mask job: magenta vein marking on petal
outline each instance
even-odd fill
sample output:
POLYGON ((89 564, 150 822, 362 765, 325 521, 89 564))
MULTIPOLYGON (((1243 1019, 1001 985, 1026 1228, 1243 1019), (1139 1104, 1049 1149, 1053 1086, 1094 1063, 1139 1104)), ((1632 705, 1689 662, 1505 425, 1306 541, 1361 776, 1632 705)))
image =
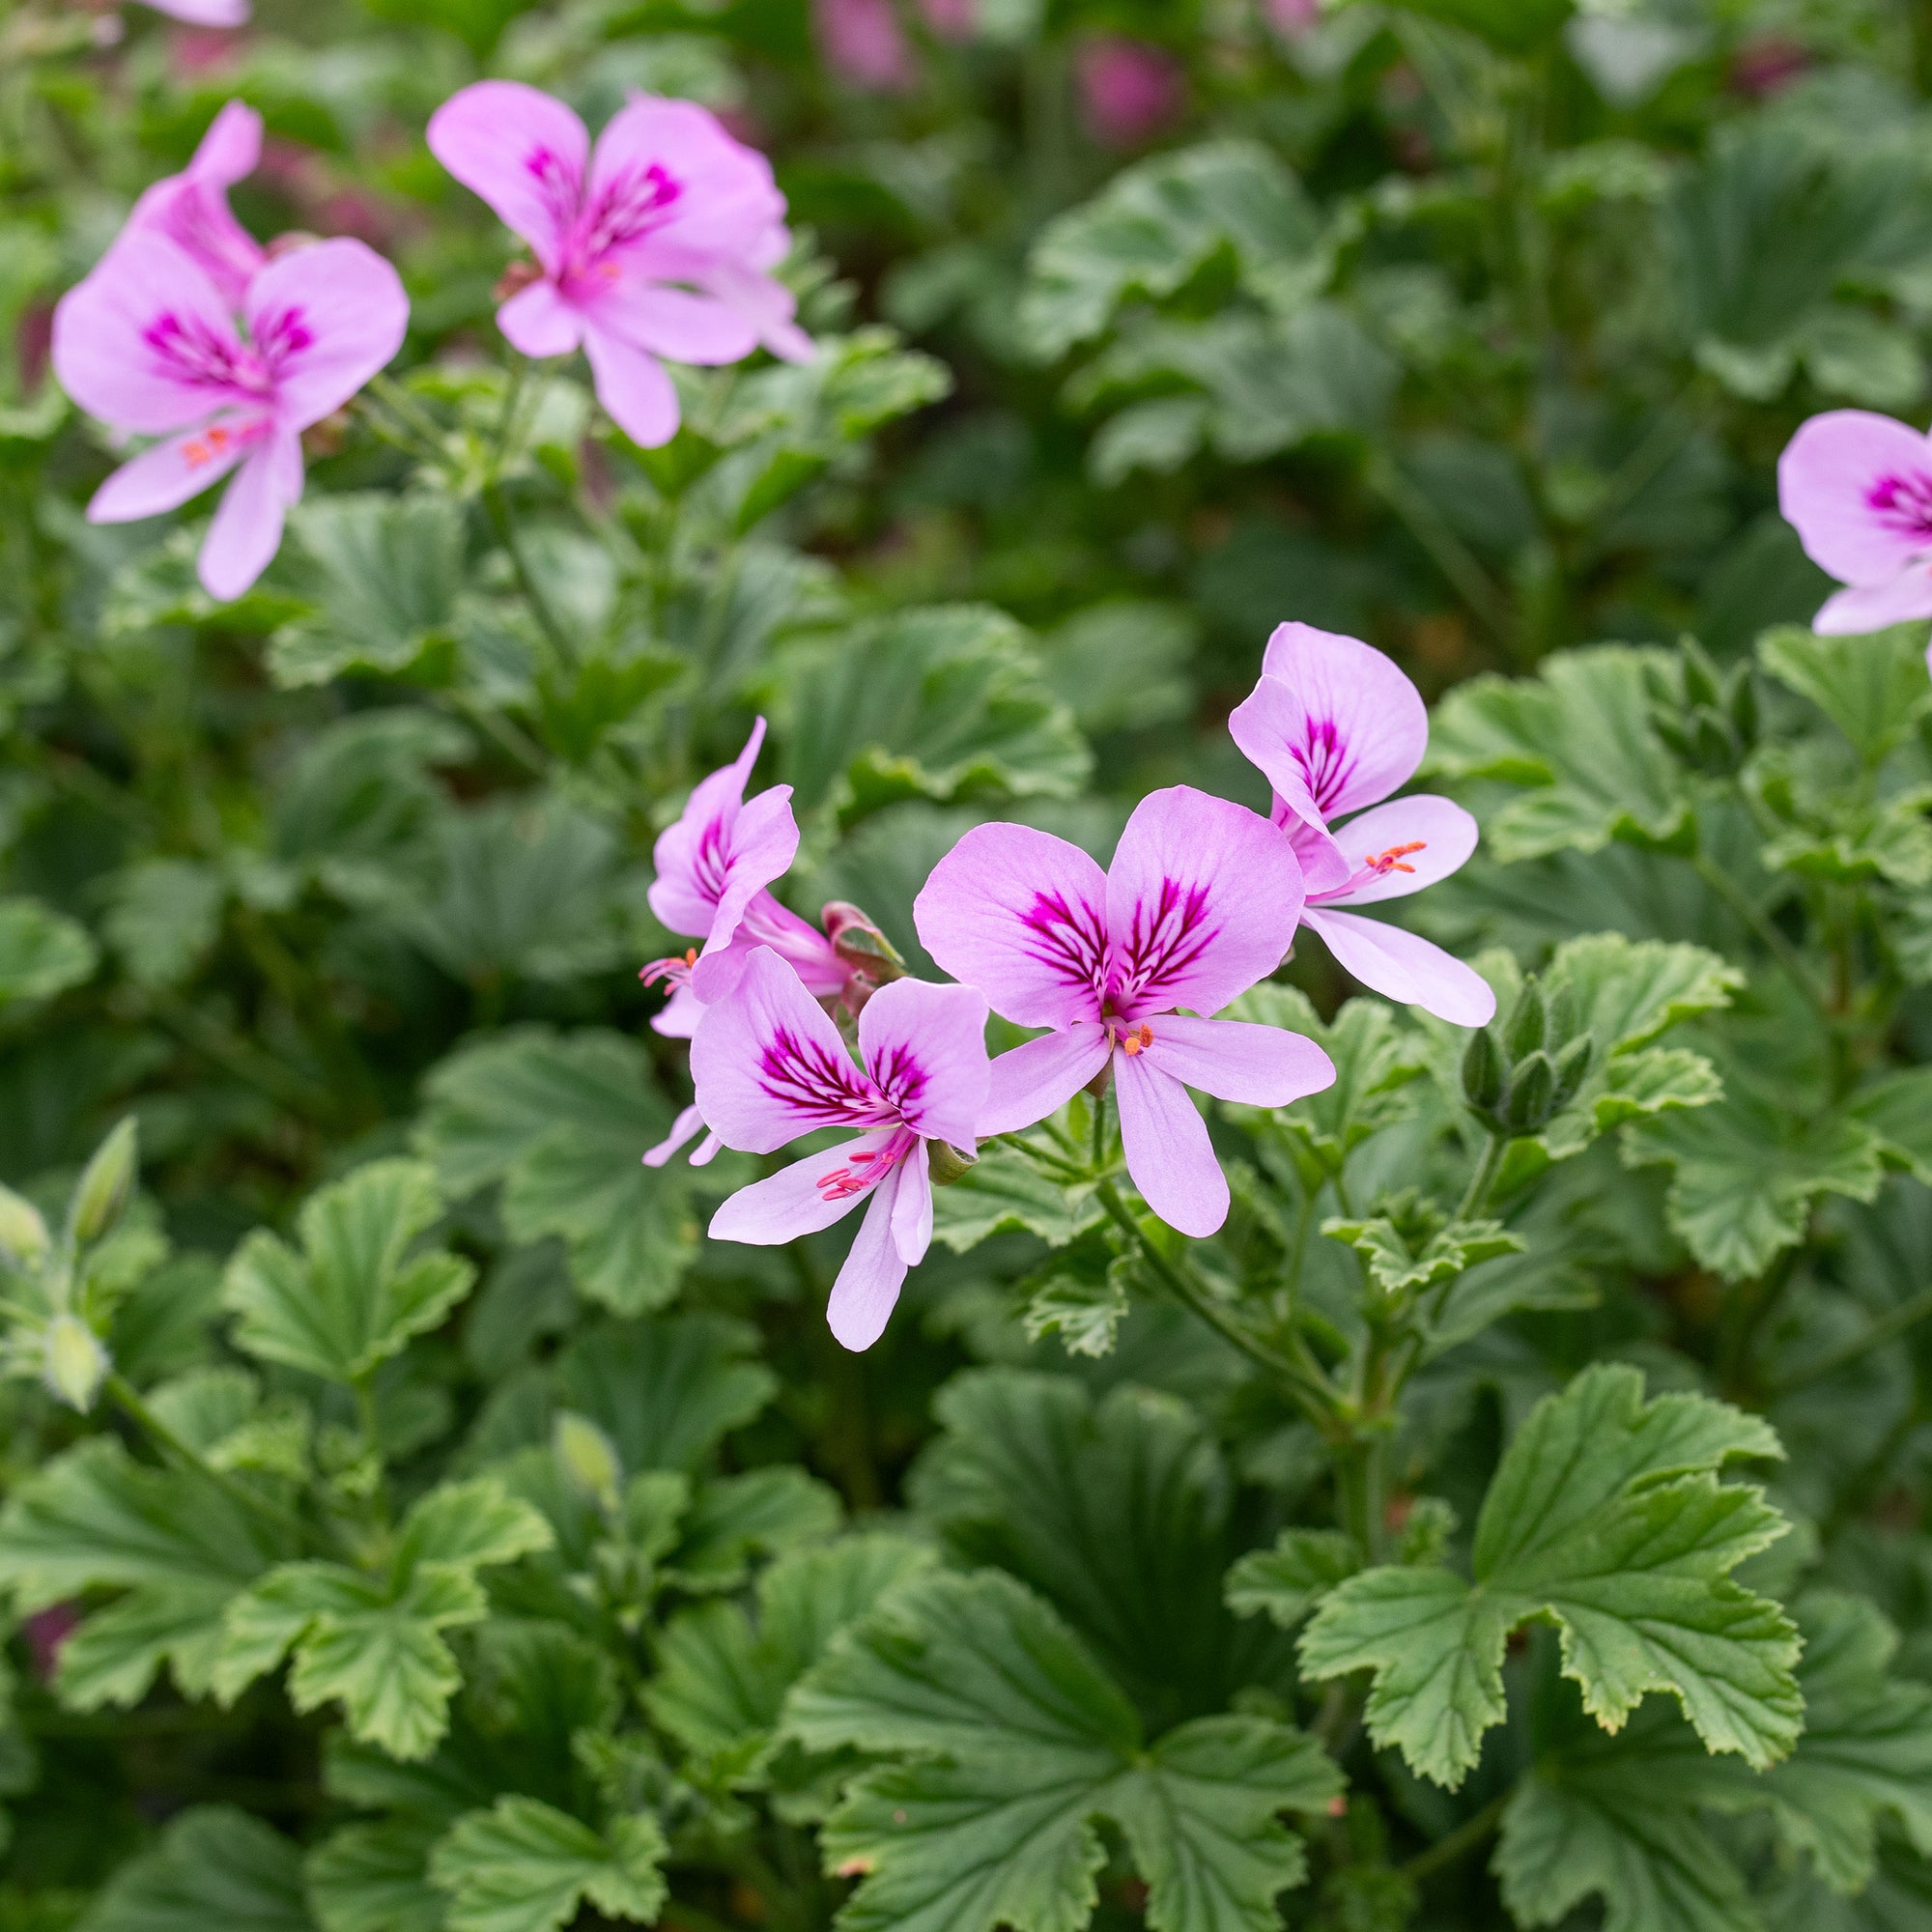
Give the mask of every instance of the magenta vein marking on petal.
POLYGON ((871 1065, 872 1080, 884 1099, 901 1115, 916 1104, 929 1084, 928 1074, 908 1043, 896 1042, 871 1065))
POLYGON ((538 146, 527 155, 524 163, 525 169, 535 181, 549 218, 558 235, 566 232, 576 218, 581 195, 581 177, 575 166, 544 146, 538 146))
POLYGON ((313 346, 315 338, 299 306, 293 305, 262 319, 255 342, 256 351, 270 373, 278 373, 289 359, 313 346))
POLYGON ((591 271, 611 253, 636 243, 666 223, 684 187, 661 163, 654 162, 641 169, 628 165, 603 186, 580 221, 571 251, 571 270, 580 272, 591 271))
POLYGON ((715 905, 722 896, 728 879, 731 863, 728 834, 724 818, 720 815, 712 818, 705 827, 692 860, 693 885, 715 905))
POLYGON ((267 395, 272 384, 258 355, 220 337, 193 315, 185 320, 167 309, 142 331, 142 338, 161 365, 159 373, 170 380, 194 386, 236 389, 267 395))
POLYGON ((1082 899, 1071 904, 1059 893, 1036 892, 1032 905, 1020 915, 1021 922, 1034 936, 1025 949, 1029 956, 1070 983, 1099 991, 1103 984, 1107 933, 1103 918, 1082 899))
POLYGON ((1307 722, 1305 743, 1291 748, 1293 756, 1301 766, 1308 788, 1324 816, 1355 768, 1356 759, 1333 719, 1311 720, 1307 722))
POLYGON ((1208 888, 1163 877, 1151 911, 1145 898, 1136 901, 1127 935, 1119 943, 1110 996, 1117 1007, 1126 1011, 1146 989, 1186 974, 1208 952, 1221 932, 1220 924, 1203 924, 1210 901, 1208 888))
POLYGON ((787 1028, 780 1027, 760 1051, 759 1087, 770 1098, 817 1126, 869 1122, 882 1124, 893 1116, 842 1054, 836 1055, 815 1041, 802 1039, 787 1028))
POLYGON ((1932 475, 1920 472, 1909 474, 1886 474, 1873 481, 1866 494, 1866 503, 1881 525, 1895 533, 1921 540, 1932 539, 1932 475))

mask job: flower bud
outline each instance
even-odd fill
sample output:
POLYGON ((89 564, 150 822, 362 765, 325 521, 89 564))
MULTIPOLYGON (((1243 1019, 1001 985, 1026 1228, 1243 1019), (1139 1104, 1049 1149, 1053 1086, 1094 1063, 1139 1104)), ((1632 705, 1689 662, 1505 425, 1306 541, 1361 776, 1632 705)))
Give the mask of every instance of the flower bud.
POLYGON ((1547 1019, 1546 1045, 1554 1048, 1571 1039, 1577 1030, 1578 1016, 1575 991, 1567 979, 1558 979, 1544 988, 1547 1019))
POLYGON ((1584 1034, 1571 1040, 1557 1055, 1553 1063, 1554 1082, 1551 1114, 1561 1111, 1575 1097, 1587 1074, 1593 1057, 1594 1041, 1590 1035, 1584 1034))
POLYGON ((621 1462, 610 1438, 594 1422, 573 1411, 563 1410, 556 1416, 553 1426, 553 1451, 562 1471, 577 1488, 596 1498, 606 1508, 615 1508, 622 1475, 621 1462))
POLYGON ((56 1315, 49 1323, 43 1338, 43 1375, 46 1386, 56 1398, 84 1414, 90 1410, 111 1365, 106 1350, 86 1323, 70 1312, 56 1315))
POLYGON ((1542 993, 1533 980, 1524 984, 1506 1029, 1505 1045, 1512 1065, 1544 1045, 1547 1033, 1547 1014, 1542 993))
POLYGON ((43 1261, 50 1249, 50 1237, 43 1216, 32 1204, 11 1189, 0 1185, 0 1260, 23 1270, 34 1269, 43 1261))
POLYGON ((929 1139, 926 1143, 929 1177, 935 1185, 949 1185, 957 1181, 978 1163, 978 1152, 962 1151, 939 1139, 929 1139))
POLYGON ((1463 1061, 1462 1077, 1464 1095, 1469 1105, 1479 1113, 1487 1113, 1495 1107, 1502 1095, 1505 1078, 1503 1058, 1489 1028, 1481 1027, 1471 1034, 1463 1061))
POLYGON ((1530 1134, 1544 1125, 1550 1116, 1554 1086, 1554 1069, 1548 1056, 1539 1049, 1518 1064, 1513 1070, 1508 1098, 1504 1108, 1504 1124, 1512 1135, 1530 1134))
POLYGON ((837 953, 846 965, 864 974, 877 985, 905 976, 905 964, 902 956, 866 912, 849 902, 834 900, 823 905, 821 923, 837 953))
POLYGON ((70 1230, 76 1244, 83 1247, 102 1237, 120 1218, 131 1191, 136 1166, 137 1123, 132 1116, 124 1119, 99 1146, 77 1183, 69 1209, 70 1230))

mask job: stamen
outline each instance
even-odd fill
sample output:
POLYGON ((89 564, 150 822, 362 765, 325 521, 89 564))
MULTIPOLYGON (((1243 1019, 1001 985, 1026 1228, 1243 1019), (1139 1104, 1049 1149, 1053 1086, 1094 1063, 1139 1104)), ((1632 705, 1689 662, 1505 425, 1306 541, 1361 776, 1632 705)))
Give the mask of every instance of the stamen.
POLYGON ((1368 856, 1364 863, 1366 867, 1378 874, 1385 874, 1391 870, 1412 874, 1415 869, 1413 866, 1403 862, 1406 855, 1426 849, 1426 841, 1417 840, 1393 846, 1380 853, 1368 856))
POLYGON ((882 1148, 855 1151, 848 1156, 850 1165, 832 1170, 817 1179, 816 1185, 823 1199, 828 1202, 847 1200, 872 1187, 918 1144, 917 1138, 901 1131, 882 1148))
POLYGON ((1119 1045, 1130 1057, 1135 1057, 1152 1045, 1154 1037, 1151 1025, 1144 1022, 1135 1027, 1122 1027, 1117 1034, 1115 1025, 1110 1024, 1107 1030, 1111 1042, 1119 1045))

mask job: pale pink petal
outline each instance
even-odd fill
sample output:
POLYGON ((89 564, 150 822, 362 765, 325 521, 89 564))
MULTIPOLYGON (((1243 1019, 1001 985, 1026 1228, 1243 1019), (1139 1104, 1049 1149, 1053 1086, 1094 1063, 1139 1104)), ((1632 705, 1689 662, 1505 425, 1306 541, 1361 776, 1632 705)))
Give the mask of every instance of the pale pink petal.
POLYGON ((1493 991, 1478 973, 1428 940, 1394 925, 1352 914, 1309 907, 1304 913, 1304 923, 1321 936, 1337 961, 1357 980, 1395 1002, 1416 1005, 1453 1024, 1472 1027, 1487 1024, 1496 1010, 1493 991))
POLYGON ((1423 794, 1394 800, 1360 814, 1339 829, 1335 836, 1350 867, 1350 880, 1341 891, 1310 896, 1321 904, 1363 904, 1412 895, 1453 873, 1467 860, 1478 842, 1479 827, 1472 813, 1448 799, 1423 794))
POLYGON ((711 1237, 753 1245, 778 1245, 831 1226, 878 1188, 863 1179, 880 1152, 888 1149, 894 1136, 889 1132, 867 1135, 794 1161, 777 1174, 733 1193, 718 1208, 707 1230, 711 1237), (845 1176, 857 1177, 856 1185, 847 1185, 845 1176))
POLYGON ((654 881, 646 895, 653 912, 668 930, 700 939, 711 933, 731 832, 743 804, 744 790, 766 735, 766 720, 759 715, 740 753, 729 764, 707 775, 693 789, 679 816, 659 837, 653 848, 654 881))
MULTIPOLYGON (((741 809, 730 831, 722 887, 702 953, 708 956, 732 942, 751 900, 787 870, 797 850, 799 832, 790 808, 791 786, 781 784, 756 795, 741 809)), ((701 998, 713 997, 705 979, 702 956, 694 974, 694 983, 701 998)))
POLYGON ((1297 804, 1276 792, 1270 820, 1287 836, 1302 871, 1305 895, 1310 897, 1344 887, 1355 869, 1316 810, 1311 797, 1304 795, 1297 804))
POLYGON ((689 100, 638 96, 614 116, 599 136, 591 164, 581 233, 586 242, 612 237, 618 257, 666 280, 657 270, 658 252, 674 247, 696 248, 710 256, 742 254, 783 215, 784 204, 765 156, 736 141, 709 110, 689 100))
POLYGON ((929 1247, 933 1225, 933 1193, 924 1141, 921 1141, 898 1166, 893 1178, 892 1235, 894 1247, 901 1260, 909 1265, 919 1264, 929 1247))
POLYGON ((1135 810, 1122 834, 1107 880, 1110 987, 1120 1015, 1132 1019, 1182 1006, 1208 1016, 1276 969, 1289 949, 1303 899, 1301 871, 1289 843, 1266 820, 1237 805, 1184 785, 1148 794, 1135 810))
POLYGON ((1030 828, 999 822, 969 830, 933 870, 913 905, 921 941, 945 972, 980 989, 996 1011, 1019 1025, 1058 1026, 1098 1018, 1106 953, 1106 877, 1089 855, 1067 841, 1030 828))
POLYGON ((544 279, 530 284, 504 301, 497 310, 497 321, 500 331, 521 354, 537 359, 573 354, 582 344, 583 319, 580 312, 562 298, 554 283, 544 279))
POLYGON ((365 244, 351 238, 336 238, 286 254, 270 263, 250 283, 244 308, 251 339, 273 375, 277 416, 286 427, 299 430, 319 421, 344 405, 396 355, 407 332, 410 304, 394 267, 365 244))
POLYGON ((1153 1038, 1135 1058, 1191 1087, 1225 1100, 1263 1107, 1281 1107, 1332 1086, 1336 1074, 1331 1060, 1313 1040, 1285 1029, 1246 1022, 1202 1019, 1168 1013, 1149 1022, 1153 1038))
POLYGON ((664 1167, 675 1153, 703 1128, 704 1124, 698 1108, 694 1104, 681 1110, 665 1139, 643 1153, 641 1159, 643 1165, 654 1169, 664 1167))
POLYGON ((231 415, 159 442, 117 469, 103 482, 87 508, 88 520, 99 524, 140 520, 176 508, 228 473, 247 453, 252 440, 245 419, 231 415))
POLYGON ((1892 577, 1911 558, 1932 549, 1932 440, 1891 418, 1865 411, 1842 410, 1816 415, 1801 426, 1783 452, 1777 466, 1780 509, 1812 559, 1831 575, 1852 584, 1871 584, 1892 577))
POLYGON ((1158 1217, 1183 1234, 1202 1238, 1216 1232, 1225 1220, 1231 1201, 1227 1182, 1214 1155, 1208 1129, 1185 1088, 1172 1076, 1145 1063, 1146 1055, 1130 1057, 1119 1050, 1114 1055, 1115 1083, 1123 1151, 1129 1175, 1146 1203, 1158 1217))
POLYGON ((1885 581, 1840 591, 1830 597, 1813 619, 1813 630, 1820 635, 1864 635, 1897 623, 1932 615, 1932 556, 1913 564, 1885 581))
POLYGON ((988 1007, 982 994, 969 985, 941 985, 905 978, 882 987, 867 1000, 858 1019, 860 1050, 875 1087, 914 1132, 971 1151, 988 1091, 988 1060, 983 1037, 988 1007))
POLYGON ((212 597, 226 602, 239 597, 254 583, 279 548, 287 512, 302 495, 303 473, 299 439, 294 434, 279 430, 257 443, 238 469, 213 517, 198 558, 199 580, 212 597))
POLYGON ((254 171, 260 160, 264 121, 260 113, 242 99, 232 98, 215 115, 200 141, 186 170, 187 177, 223 188, 234 185, 254 171))
POLYGON ((229 100, 213 119, 185 172, 155 183, 140 196, 127 225, 127 232, 150 231, 163 236, 190 254, 210 276, 231 307, 239 307, 248 280, 266 259, 263 249, 233 216, 224 190, 253 171, 260 157, 263 123, 260 114, 241 100, 229 100))
MULTIPOLYGON (((816 355, 815 344, 795 323, 796 296, 783 282, 754 267, 732 261, 721 260, 703 265, 692 276, 702 287, 751 320, 764 348, 783 359, 800 363, 810 362, 816 355)), ((779 228, 779 260, 788 251, 788 236, 779 228)))
POLYGON ((1283 778, 1295 768, 1323 818, 1327 820, 1384 799, 1412 774, 1427 746, 1427 713, 1415 686, 1387 656, 1358 639, 1292 622, 1276 627, 1264 653, 1262 676, 1286 686, 1292 704, 1268 709, 1252 745, 1236 732, 1241 751, 1264 771, 1286 798, 1292 794, 1283 778))
POLYGON ((832 1290, 827 1308, 828 1326, 840 1345, 856 1353, 869 1348, 881 1336, 898 1298, 908 1265, 894 1243, 893 1233, 897 1190, 904 1185, 904 1175, 895 1173, 890 1185, 878 1189, 832 1290))
POLYGON ((757 348, 758 334, 755 323, 716 298, 623 278, 586 308, 592 325, 652 355, 692 364, 716 365, 739 361, 757 348))
POLYGON ((596 327, 586 327, 583 345, 591 367, 597 397, 619 429, 641 448, 660 447, 675 435, 681 418, 676 388, 661 365, 646 353, 596 327))
POLYGON ((847 84, 863 90, 886 93, 902 91, 913 85, 918 73, 892 0, 812 0, 813 25, 825 64, 847 84))
POLYGON ((988 1098, 976 1129, 981 1138, 1017 1131, 1054 1113, 1098 1074, 1107 1062, 1110 1046, 1106 1031, 1096 1022, 1082 1021, 1001 1054, 990 1062, 988 1098))
POLYGON ((141 434, 167 433, 204 420, 220 408, 261 407, 261 393, 241 386, 246 354, 221 294, 202 268, 180 247, 152 232, 126 233, 91 273, 58 302, 52 323, 51 361, 63 388, 81 409, 122 429, 141 434))
POLYGON ((250 14, 248 0, 145 0, 154 10, 185 23, 208 27, 226 28, 237 27, 246 23, 250 14))
POLYGON ((690 1156, 689 1165, 695 1168, 707 1166, 722 1149, 723 1144, 715 1133, 707 1132, 690 1156))
POLYGON ((850 972, 825 933, 786 908, 767 891, 754 895, 746 910, 737 934, 739 943, 768 946, 789 964, 813 997, 833 997, 842 992, 850 972))
POLYGON ((577 216, 589 152, 588 135, 581 120, 565 104, 534 88, 509 80, 484 80, 461 90, 437 110, 428 123, 427 139, 432 153, 451 175, 486 202, 509 228, 528 242, 547 272, 554 276, 563 267, 566 241, 577 216))
POLYGON ((733 992, 707 1007, 691 1047, 691 1061, 696 1102, 707 1123, 730 1148, 768 1153, 816 1127, 883 1124, 891 1115, 870 1082, 854 1064, 833 1022, 805 990, 793 971, 768 948, 753 951, 733 992))
POLYGON ((664 1037, 690 1039, 694 1037, 704 1013, 704 1006, 688 984, 675 986, 668 1003, 650 1022, 652 1029, 664 1037))

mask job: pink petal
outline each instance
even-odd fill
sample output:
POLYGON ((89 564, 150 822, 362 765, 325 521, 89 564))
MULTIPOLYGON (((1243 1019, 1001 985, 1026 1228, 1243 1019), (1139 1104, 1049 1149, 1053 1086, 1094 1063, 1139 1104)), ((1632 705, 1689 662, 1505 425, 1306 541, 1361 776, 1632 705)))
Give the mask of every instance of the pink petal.
POLYGON ((906 39, 891 0, 812 0, 813 28, 826 65, 850 86, 868 91, 886 93, 904 91, 915 83, 917 72, 906 39))
POLYGON ((704 1012, 704 1005, 686 983, 675 988, 667 1004, 650 1022, 652 1029, 664 1037, 691 1039, 694 1036, 704 1012))
MULTIPOLYGON (((200 141, 185 172, 188 177, 223 188, 234 185, 254 171, 260 159, 264 123, 261 114, 242 99, 230 99, 215 115, 200 141)), ((245 6, 240 11, 245 18, 245 6)))
POLYGON ((556 275, 563 267, 566 240, 578 213, 589 150, 588 134, 579 117, 561 102, 532 87, 512 81, 485 80, 461 90, 438 109, 428 122, 427 140, 431 151, 450 174, 485 201, 510 229, 528 242, 548 274, 556 275))
POLYGON ((1388 657, 1358 639, 1287 622, 1273 632, 1264 657, 1263 683, 1229 721, 1237 745, 1292 804, 1301 790, 1327 820, 1385 798, 1412 774, 1427 746, 1427 712, 1413 684, 1388 657), (1265 690, 1269 679, 1287 688, 1284 694, 1265 690))
POLYGON ((786 964, 767 948, 753 951, 733 992, 707 1007, 691 1047, 691 1066, 701 1116, 728 1147, 767 1153, 816 1128, 838 1125, 882 1125, 890 1116, 868 1079, 855 1066, 835 1026, 786 964))
POLYGON ((1211 1020, 1168 1013, 1150 1022, 1153 1041, 1133 1058, 1191 1087, 1225 1100, 1263 1107, 1284 1106, 1333 1085, 1336 1069, 1326 1054, 1311 1039, 1282 1028, 1238 1021, 1211 1020))
POLYGON ((704 1122, 695 1103, 681 1110, 665 1139, 643 1153, 641 1159, 643 1165, 654 1169, 663 1167, 685 1145, 704 1127, 704 1122))
POLYGON ((1115 1085, 1124 1155, 1130 1178, 1150 1208, 1161 1219, 1185 1235, 1202 1237, 1215 1233, 1225 1220, 1230 1203, 1229 1187, 1212 1151, 1208 1129, 1184 1087, 1170 1075, 1146 1063, 1146 1054, 1131 1057, 1118 1050, 1114 1056, 1115 1085))
POLYGON ((1797 530, 1806 554, 1832 576, 1854 584, 1872 584, 1890 578, 1910 559, 1932 547, 1932 440, 1891 418, 1865 411, 1842 410, 1816 415, 1800 427, 1781 455, 1777 467, 1780 511, 1797 530))
POLYGON ((1813 619, 1813 631, 1820 635, 1864 635, 1896 623, 1932 615, 1932 560, 1916 562, 1884 581, 1837 592, 1828 600, 1813 619))
POLYGON ((980 826, 966 833, 932 871, 913 905, 920 940, 945 972, 983 992, 994 1009, 1017 1024, 1063 1027, 1081 1019, 1097 1020, 1106 952, 1107 879, 1088 854, 1062 838, 1029 828, 1002 823, 980 826))
POLYGON ((1017 1131, 1051 1115, 1099 1073, 1111 1051, 1107 1035, 1098 1023, 1082 1021, 1011 1049, 990 1061, 988 1099, 977 1126, 978 1136, 984 1137, 1017 1131))
POLYGON ((735 943, 768 946, 791 966, 809 992, 819 998, 836 996, 843 991, 850 972, 824 932, 786 908, 767 891, 755 895, 746 908, 735 943))
POLYGON ((984 1039, 987 1004, 978 989, 964 985, 941 985, 905 978, 882 987, 865 1004, 858 1022, 859 1046, 874 1086, 914 1132, 971 1151, 988 1091, 988 1063, 984 1039))
POLYGON ((170 432, 200 421, 223 407, 261 407, 261 396, 240 387, 230 377, 242 364, 244 349, 219 290, 189 255, 158 235, 137 231, 125 234, 90 274, 59 301, 52 321, 52 366, 66 392, 81 409, 124 430, 147 435, 170 432))
POLYGON ((1303 913, 1304 923, 1319 934, 1338 962, 1358 980, 1394 1001, 1417 1006, 1454 1024, 1472 1027, 1487 1024, 1496 1010, 1493 991, 1478 973, 1428 940, 1401 928, 1356 915, 1311 907, 1303 913))
POLYGON ((836 1339, 850 1351, 868 1350, 883 1332, 898 1297, 908 1266, 893 1240, 897 1191, 907 1184, 902 1169, 888 1186, 878 1189, 831 1292, 827 1312, 828 1324, 836 1339))
POLYGON ((875 1156, 891 1145, 892 1132, 869 1134, 807 1156, 728 1197, 714 1213, 708 1232, 711 1237, 753 1245, 779 1245, 835 1224, 869 1194, 885 1192, 875 1185, 846 1190, 831 1182, 843 1171, 863 1173, 868 1163, 860 1156, 875 1156))
POLYGON ((740 753, 729 764, 707 775, 694 788, 678 818, 660 835, 653 848, 654 881, 646 895, 652 911, 669 930, 698 939, 709 935, 719 896, 720 853, 727 849, 747 783, 766 735, 766 720, 759 715, 740 753))
POLYGON ((554 282, 536 281, 502 302, 496 315, 498 327, 515 348, 525 355, 539 359, 572 354, 582 344, 583 321, 580 312, 561 298, 554 282))
POLYGON ((758 794, 742 808, 731 830, 722 889, 693 982, 701 999, 714 997, 705 977, 703 959, 732 942, 751 900, 788 869, 797 849, 799 834, 790 807, 791 786, 780 785, 758 794))
MULTIPOLYGON (((796 297, 781 281, 743 263, 722 260, 704 265, 693 274, 699 285, 750 320, 757 329, 758 339, 769 352, 786 360, 801 363, 811 361, 817 353, 811 339, 795 324, 796 297)), ((788 237, 781 228, 777 231, 780 261, 788 250, 788 237)))
POLYGON ((135 521, 174 509, 225 476, 250 450, 255 425, 232 412, 211 423, 161 441, 115 470, 102 484, 88 506, 88 521, 100 523, 135 521))
POLYGON ((709 1164, 723 1148, 723 1144, 715 1133, 707 1132, 690 1156, 689 1165, 694 1168, 700 1168, 709 1164))
POLYGON ((585 327, 584 347, 592 371, 597 397, 619 429, 641 448, 660 447, 675 435, 681 418, 676 388, 661 366, 646 353, 598 327, 585 327))
POLYGON ((1303 900, 1302 875, 1290 844, 1268 822, 1244 808, 1188 787, 1177 786, 1147 795, 1135 810, 1122 836, 1108 877, 1109 982, 1119 1013, 1131 1019, 1183 1006, 1208 1016, 1275 970, 1288 951, 1303 900))
POLYGON ((1389 802, 1360 814, 1336 831, 1336 838, 1350 867, 1350 883, 1339 892, 1318 895, 1320 904, 1363 904, 1412 895, 1453 873, 1467 860, 1478 842, 1479 827, 1473 815, 1451 800, 1432 795, 1415 795, 1389 802), (1386 862, 1378 873, 1369 863, 1378 857, 1386 862))
POLYGON ((234 218, 224 190, 252 172, 259 160, 263 127, 261 115, 241 100, 229 100, 214 117, 185 172, 155 183, 140 196, 127 225, 128 231, 155 232, 175 242, 192 257, 215 284, 230 306, 239 307, 247 283, 266 259, 261 247, 234 218))
POLYGON ((273 373, 277 415, 285 426, 298 430, 319 421, 344 405, 397 355, 407 331, 410 310, 400 278, 388 262, 357 240, 338 238, 296 250, 270 263, 250 283, 244 306, 250 336, 273 373))
POLYGON ((668 245, 695 246, 709 256, 742 256, 784 213, 784 204, 765 156, 736 141, 710 111, 692 101, 639 96, 613 116, 597 140, 585 199, 585 232, 629 232, 637 239, 618 244, 621 258, 647 266, 655 249, 668 245))
POLYGON ((933 1193, 924 1141, 921 1141, 898 1166, 893 1178, 892 1235, 894 1248, 904 1263, 914 1266, 923 1259, 930 1243, 933 1225, 933 1193))
POLYGON ((226 602, 239 597, 252 585, 278 550, 288 509, 299 500, 304 484, 299 438, 279 430, 256 445, 235 474, 214 515, 198 558, 199 580, 212 597, 226 602))
POLYGON ((641 350, 671 359, 696 365, 720 365, 741 360, 758 346, 756 324, 718 298, 630 279, 615 284, 588 309, 595 326, 641 350))
POLYGON ((188 24, 221 28, 236 27, 246 23, 249 17, 248 0, 145 0, 154 10, 188 24))

